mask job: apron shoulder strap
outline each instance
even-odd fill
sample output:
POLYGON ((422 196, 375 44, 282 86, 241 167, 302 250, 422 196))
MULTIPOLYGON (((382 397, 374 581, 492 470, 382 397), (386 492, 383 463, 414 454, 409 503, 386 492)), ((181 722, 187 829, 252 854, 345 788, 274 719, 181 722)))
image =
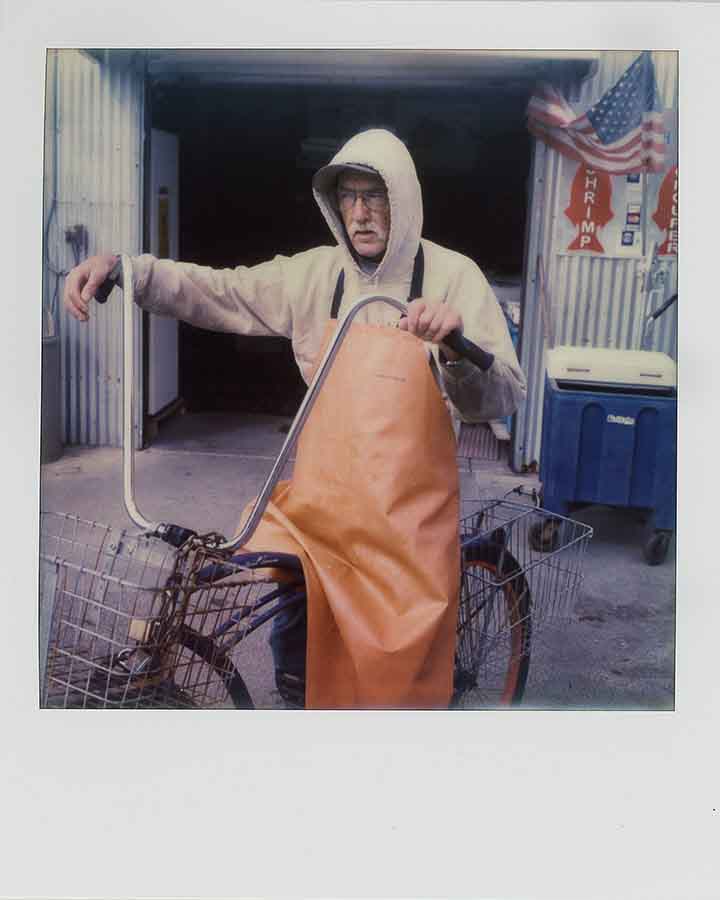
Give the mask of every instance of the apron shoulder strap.
POLYGON ((410 292, 408 298, 408 302, 422 296, 424 273, 424 254, 422 244, 419 242, 418 250, 414 261, 410 292))
MULTIPOLYGON (((424 254, 421 242, 418 249, 414 262, 409 296, 408 297, 408 302, 422 296, 422 292, 424 276, 424 254)), ((332 301, 330 319, 336 319, 339 311, 344 291, 345 271, 341 270, 338 277, 332 301)))
POLYGON ((332 302, 330 319, 336 319, 341 302, 344 290, 344 285, 345 273, 343 268, 341 270, 338 277, 332 302))

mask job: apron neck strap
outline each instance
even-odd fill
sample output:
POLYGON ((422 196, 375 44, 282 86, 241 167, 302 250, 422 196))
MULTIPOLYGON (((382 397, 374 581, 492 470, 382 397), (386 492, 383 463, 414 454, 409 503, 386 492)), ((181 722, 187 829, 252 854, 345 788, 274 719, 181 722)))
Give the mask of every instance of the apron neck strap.
POLYGON ((410 292, 408 298, 408 302, 422 296, 424 273, 424 254, 422 244, 419 244, 417 253, 414 261, 410 292))
MULTIPOLYGON (((414 262, 409 296, 408 297, 408 302, 422 296, 422 292, 424 276, 424 254, 421 242, 418 249, 414 262)), ((331 319, 337 318, 344 291, 345 272, 341 269, 336 284, 331 307, 331 319)))

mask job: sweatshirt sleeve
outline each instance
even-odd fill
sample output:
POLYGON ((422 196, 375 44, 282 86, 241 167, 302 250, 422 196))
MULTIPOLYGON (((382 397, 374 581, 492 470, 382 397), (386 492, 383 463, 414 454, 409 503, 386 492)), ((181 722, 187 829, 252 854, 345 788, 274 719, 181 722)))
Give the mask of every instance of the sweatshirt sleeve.
POLYGON ((455 366, 440 366, 446 392, 463 420, 470 423, 478 423, 511 415, 526 398, 526 380, 518 361, 502 310, 486 278, 473 261, 467 259, 451 282, 446 300, 459 312, 463 320, 463 335, 494 357, 492 364, 485 372, 465 359, 455 366))
POLYGON ((147 254, 132 258, 135 301, 141 308, 161 316, 177 318, 204 329, 250 335, 292 337, 292 305, 287 297, 285 271, 286 257, 278 256, 271 260, 251 267, 240 266, 233 269, 219 269, 162 259, 147 254))

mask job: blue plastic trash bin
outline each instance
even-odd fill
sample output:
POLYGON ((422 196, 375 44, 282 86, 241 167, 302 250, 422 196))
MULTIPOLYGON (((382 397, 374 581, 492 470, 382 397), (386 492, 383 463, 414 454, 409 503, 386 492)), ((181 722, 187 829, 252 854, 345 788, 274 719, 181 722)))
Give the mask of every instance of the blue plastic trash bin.
POLYGON ((675 363, 664 354, 647 352, 560 347, 548 352, 544 401, 540 471, 544 508, 565 516, 573 505, 597 504, 650 510, 655 532, 671 532, 675 526, 676 496, 676 410, 675 363))

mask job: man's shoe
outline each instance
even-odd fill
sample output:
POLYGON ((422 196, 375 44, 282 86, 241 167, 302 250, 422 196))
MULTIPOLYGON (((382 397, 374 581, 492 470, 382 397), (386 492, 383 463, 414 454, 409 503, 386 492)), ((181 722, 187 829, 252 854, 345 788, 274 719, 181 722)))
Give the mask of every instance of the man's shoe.
POLYGON ((305 709, 305 681, 301 677, 279 670, 275 670, 275 678, 277 689, 287 709, 305 709))

